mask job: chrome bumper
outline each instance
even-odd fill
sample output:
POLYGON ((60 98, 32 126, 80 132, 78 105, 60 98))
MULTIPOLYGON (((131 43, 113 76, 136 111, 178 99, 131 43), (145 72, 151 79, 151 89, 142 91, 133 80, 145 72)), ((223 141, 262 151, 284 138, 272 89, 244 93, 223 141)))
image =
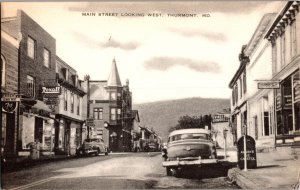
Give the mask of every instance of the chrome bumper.
POLYGON ((209 164, 213 164, 218 163, 218 160, 216 159, 200 159, 196 160, 179 160, 169 161, 165 161, 162 163, 163 167, 176 166, 183 166, 196 165, 209 164))

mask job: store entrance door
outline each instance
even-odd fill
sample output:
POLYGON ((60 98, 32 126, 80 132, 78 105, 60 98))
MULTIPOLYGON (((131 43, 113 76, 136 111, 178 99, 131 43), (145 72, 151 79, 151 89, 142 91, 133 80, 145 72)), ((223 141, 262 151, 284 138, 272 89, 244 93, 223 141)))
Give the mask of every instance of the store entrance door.
POLYGON ((5 155, 10 156, 14 154, 14 143, 15 137, 14 139, 15 127, 14 113, 7 113, 6 116, 6 131, 5 136, 6 134, 4 150, 5 155))

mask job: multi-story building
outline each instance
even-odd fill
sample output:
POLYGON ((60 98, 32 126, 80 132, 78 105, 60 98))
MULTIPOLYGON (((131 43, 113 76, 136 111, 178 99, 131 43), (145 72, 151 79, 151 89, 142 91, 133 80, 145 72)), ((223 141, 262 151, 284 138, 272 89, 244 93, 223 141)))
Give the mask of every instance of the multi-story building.
POLYGON ((87 118, 92 118, 94 122, 93 126, 87 126, 89 137, 95 137, 102 138, 112 151, 126 151, 131 150, 132 143, 132 139, 131 132, 133 122, 132 111, 132 97, 131 93, 129 89, 129 81, 126 82, 126 85, 122 86, 117 67, 115 58, 112 63, 111 71, 108 80, 90 80, 89 76, 86 77, 84 83, 83 87, 87 94, 83 101, 87 103, 85 114, 87 118))
POLYGON ((246 76, 246 66, 249 61, 249 57, 245 55, 245 51, 246 45, 244 45, 239 56, 240 65, 234 76, 230 82, 229 87, 232 91, 231 102, 231 123, 234 143, 243 135, 245 131, 245 127, 247 123, 247 99, 245 95, 247 93, 246 76))
POLYGON ((43 101, 44 92, 42 88, 55 86, 56 77, 55 72, 56 48, 56 40, 38 24, 22 11, 18 10, 16 17, 5 18, 1 19, 1 27, 5 32, 11 34, 15 39, 20 39, 18 59, 19 57, 18 84, 18 94, 20 94, 20 107, 17 134, 17 147, 20 154, 23 150, 27 155, 31 144, 34 142, 39 141, 42 152, 53 152, 54 148, 53 137, 54 139, 54 116, 51 114, 52 110, 43 101))
MULTIPOLYGON (((17 99, 18 89, 18 62, 19 40, 10 34, 1 27, 1 99, 1 131, 2 129, 1 138, 1 146, 4 150, 4 154, 3 156, 7 157, 16 156, 17 152, 17 141, 18 121, 19 103, 17 99)), ((1 20, 1 25, 6 22, 6 20, 1 20)))
POLYGON ((213 114, 212 119, 212 130, 213 136, 212 138, 216 141, 218 146, 220 147, 224 147, 225 143, 225 137, 226 139, 226 143, 227 147, 232 147, 234 142, 233 140, 233 136, 232 129, 229 124, 230 116, 230 109, 225 109, 215 114, 213 114))
POLYGON ((283 8, 277 15, 271 26, 266 33, 265 38, 268 39, 272 46, 272 75, 271 79, 274 81, 279 81, 279 89, 274 90, 275 112, 275 124, 276 128, 274 133, 276 134, 276 146, 295 144, 300 142, 300 70, 299 72, 300 64, 300 26, 299 1, 288 1, 283 8))
POLYGON ((245 54, 249 57, 250 61, 247 63, 246 68, 247 77, 246 80, 246 85, 248 89, 245 95, 248 99, 247 106, 247 134, 253 137, 256 141, 256 147, 274 147, 275 127, 274 122, 274 100, 273 89, 269 86, 262 86, 262 84, 269 83, 272 77, 272 48, 270 43, 264 37, 274 18, 276 14, 274 13, 270 13, 264 15, 260 21, 251 39, 247 45, 245 49, 245 54))
POLYGON ((57 154, 63 154, 74 155, 76 152, 76 148, 80 146, 85 135, 82 135, 82 128, 84 120, 82 113, 83 105, 83 97, 85 94, 81 86, 81 82, 78 78, 76 70, 74 69, 60 58, 56 56, 56 67, 57 81, 60 88, 61 92, 57 100, 57 105, 55 108, 56 127, 55 130, 55 149, 57 154))

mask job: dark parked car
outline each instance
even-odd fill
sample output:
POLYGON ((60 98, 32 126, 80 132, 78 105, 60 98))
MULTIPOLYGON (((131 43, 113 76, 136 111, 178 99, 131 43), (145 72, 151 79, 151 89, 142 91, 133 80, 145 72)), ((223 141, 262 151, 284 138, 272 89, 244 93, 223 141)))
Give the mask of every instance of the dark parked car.
POLYGON ((197 167, 206 164, 213 164, 217 163, 217 157, 215 144, 211 138, 210 131, 205 129, 201 129, 197 128, 198 129, 186 129, 176 130, 170 133, 168 140, 167 146, 163 148, 162 155, 164 159, 163 163, 163 167, 166 167, 167 175, 170 175, 174 173, 178 173, 179 170, 185 167, 189 166, 189 167, 193 166, 197 167))
POLYGON ((91 138, 89 139, 85 139, 82 145, 82 146, 77 148, 76 153, 78 156, 85 155, 90 155, 94 154, 95 155, 99 155, 101 153, 105 153, 103 154, 108 155, 109 150, 107 146, 105 145, 103 140, 99 138, 91 138))

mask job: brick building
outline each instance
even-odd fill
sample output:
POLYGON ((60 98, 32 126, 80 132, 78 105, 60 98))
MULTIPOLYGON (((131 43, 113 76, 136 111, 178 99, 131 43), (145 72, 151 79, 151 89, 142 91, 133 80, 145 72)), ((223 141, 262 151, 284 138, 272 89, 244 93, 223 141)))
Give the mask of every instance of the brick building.
POLYGON ((117 67, 115 58, 112 63, 111 71, 108 80, 92 80, 88 77, 86 77, 83 85, 84 89, 87 93, 87 95, 84 99, 87 103, 86 112, 85 114, 87 118, 94 118, 94 126, 90 126, 86 129, 88 129, 89 137, 95 137, 102 138, 107 146, 108 144, 110 150, 115 151, 127 151, 131 150, 132 145, 132 141, 131 130, 133 125, 132 108, 132 95, 129 88, 129 83, 127 80, 126 85, 122 86, 117 67))
POLYGON ((16 17, 5 18, 1 19, 1 27, 5 32, 11 34, 15 39, 20 39, 19 50, 19 71, 17 75, 19 79, 18 84, 18 94, 20 94, 20 106, 17 135, 17 147, 19 154, 28 154, 31 144, 36 141, 39 141, 41 149, 45 154, 53 152, 54 146, 53 140, 54 136, 54 116, 51 109, 43 101, 42 87, 52 87, 56 85, 55 63, 56 57, 56 40, 36 22, 30 18, 27 14, 20 10, 18 10, 16 17))
MULTIPOLYGON (((18 93, 18 62, 19 40, 2 29, 1 30, 1 99, 1 110, 2 108, 1 117, 1 148, 4 147, 4 156, 7 157, 15 156, 17 153, 17 141, 18 119, 19 104, 16 100, 16 96, 18 93), (10 99, 9 101, 5 101, 5 99, 10 99)), ((3 19, 3 23, 5 22, 3 19)), ((2 20, 1 23, 2 26, 2 20)))

